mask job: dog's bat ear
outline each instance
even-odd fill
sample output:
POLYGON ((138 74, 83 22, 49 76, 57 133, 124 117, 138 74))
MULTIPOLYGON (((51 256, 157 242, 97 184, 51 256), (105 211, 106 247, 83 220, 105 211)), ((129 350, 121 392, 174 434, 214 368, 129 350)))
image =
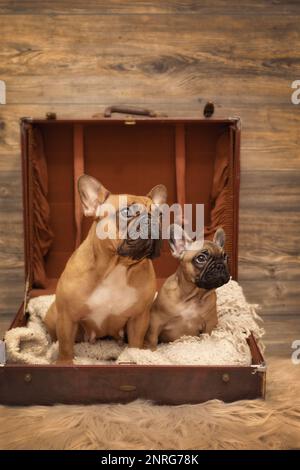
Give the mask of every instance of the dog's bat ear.
POLYGON ((176 258, 180 259, 191 244, 192 242, 191 238, 185 232, 182 227, 177 224, 171 224, 168 230, 168 237, 172 255, 176 258))
POLYGON ((223 249, 225 245, 225 241, 226 237, 225 232, 223 229, 224 228, 218 228, 214 235, 213 242, 218 246, 223 249))
POLYGON ((90 176, 83 174, 78 179, 78 189, 82 205, 83 211, 85 216, 96 216, 98 206, 104 202, 110 194, 108 190, 96 179, 90 176))
POLYGON ((154 204, 159 205, 166 203, 167 199, 167 191, 166 187, 162 184, 159 184, 152 188, 148 194, 147 195, 153 202, 154 204))

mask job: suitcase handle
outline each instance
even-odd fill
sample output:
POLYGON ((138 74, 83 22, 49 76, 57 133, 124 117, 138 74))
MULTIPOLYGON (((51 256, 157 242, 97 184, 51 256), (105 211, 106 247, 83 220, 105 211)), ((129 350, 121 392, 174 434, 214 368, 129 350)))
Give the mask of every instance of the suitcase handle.
POLYGON ((125 106, 121 105, 112 105, 114 106, 107 107, 104 112, 104 117, 109 118, 107 117, 111 117, 111 114, 114 113, 130 114, 137 115, 152 117, 156 117, 157 113, 151 110, 147 109, 138 108, 125 106))

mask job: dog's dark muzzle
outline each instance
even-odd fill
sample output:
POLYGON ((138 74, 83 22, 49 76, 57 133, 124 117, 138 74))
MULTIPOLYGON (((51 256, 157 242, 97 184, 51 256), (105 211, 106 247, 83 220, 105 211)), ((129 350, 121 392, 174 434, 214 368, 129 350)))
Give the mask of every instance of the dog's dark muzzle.
POLYGON ((153 259, 160 255, 161 241, 161 227, 159 218, 154 218, 148 214, 142 214, 133 221, 128 228, 128 236, 121 245, 118 250, 118 253, 123 256, 129 256, 132 258, 137 260, 145 257, 153 259))
POLYGON ((201 288, 208 289, 206 290, 214 289, 220 287, 225 284, 229 281, 230 277, 227 265, 222 262, 213 263, 203 274, 196 278, 196 285, 201 288))

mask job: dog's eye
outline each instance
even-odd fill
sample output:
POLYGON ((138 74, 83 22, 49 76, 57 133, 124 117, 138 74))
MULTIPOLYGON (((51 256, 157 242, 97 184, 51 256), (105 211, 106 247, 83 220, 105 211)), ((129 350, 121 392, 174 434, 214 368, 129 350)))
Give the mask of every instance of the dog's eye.
POLYGON ((123 218, 128 219, 132 218, 141 214, 140 207, 136 204, 135 204, 130 205, 130 206, 122 208, 119 212, 123 218))
POLYGON ((198 263, 202 263, 206 262, 206 260, 207 258, 205 254, 201 254, 196 257, 196 262, 198 263))
POLYGON ((125 218, 129 218, 133 216, 132 211, 130 207, 126 207, 120 210, 120 214, 125 218))

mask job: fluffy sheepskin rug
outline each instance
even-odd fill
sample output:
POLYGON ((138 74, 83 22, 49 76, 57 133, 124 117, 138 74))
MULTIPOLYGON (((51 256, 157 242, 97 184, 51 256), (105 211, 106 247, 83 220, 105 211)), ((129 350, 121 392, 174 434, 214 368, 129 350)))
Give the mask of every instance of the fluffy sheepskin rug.
MULTIPOLYGON (((173 343, 159 345, 157 351, 133 349, 126 346, 120 347, 114 340, 98 340, 96 344, 80 343, 75 345, 75 364, 109 364, 123 362, 129 362, 147 365, 153 364, 170 365, 174 364, 193 365, 251 365, 251 354, 246 339, 252 331, 262 348, 261 338, 264 332, 258 323, 259 318, 256 312, 256 306, 248 304, 245 299, 242 289, 237 282, 232 280, 217 290, 218 325, 211 335, 202 335, 198 337, 184 337, 173 343)), ((46 364, 54 362, 57 357, 58 349, 58 343, 52 344, 43 324, 43 319, 50 305, 54 299, 54 295, 38 297, 30 300, 28 307, 30 318, 27 327, 16 328, 7 332, 5 338, 8 362, 46 364)))
POLYGON ((159 406, 139 400, 125 405, 118 404, 108 405, 75 406, 59 405, 48 407, 28 407, 24 408, 0 407, 0 449, 7 449, 168 449, 172 450, 189 449, 292 449, 300 448, 300 405, 299 382, 300 365, 293 365, 291 360, 274 360, 269 363, 267 395, 266 400, 243 401, 227 404, 216 400, 197 405, 159 406))

